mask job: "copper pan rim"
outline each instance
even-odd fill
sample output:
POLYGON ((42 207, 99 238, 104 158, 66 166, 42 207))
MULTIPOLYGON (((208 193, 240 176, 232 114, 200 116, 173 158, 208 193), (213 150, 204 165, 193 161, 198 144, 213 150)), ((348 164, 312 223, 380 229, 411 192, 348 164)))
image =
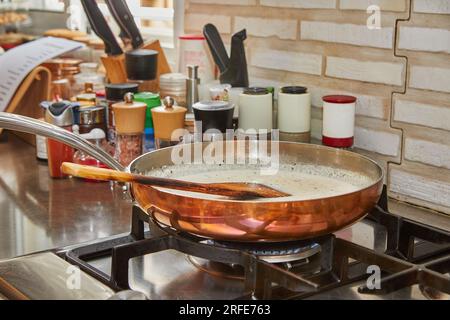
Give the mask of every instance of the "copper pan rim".
MULTIPOLYGON (((338 154, 354 156, 371 164, 379 170, 379 176, 373 183, 362 189, 352 192, 339 194, 334 196, 325 197, 303 200, 290 199, 285 201, 278 201, 284 204, 312 201, 328 201, 346 196, 356 195, 372 189, 384 181, 384 170, 376 161, 366 156, 342 149, 338 149, 326 146, 303 143, 291 142, 278 142, 282 145, 297 145, 320 150, 326 150, 335 152, 338 154)), ((270 203, 275 202, 269 199, 265 200, 264 199, 256 201, 248 200, 218 199, 208 199, 208 201, 220 203, 244 203, 249 205, 253 204, 270 203)), ((161 150, 156 150, 145 154, 135 159, 126 169, 126 171, 132 173, 135 166, 151 155, 159 152, 161 150)), ((149 186, 148 187, 159 193, 173 195, 175 194, 167 189, 162 190, 149 186)), ((206 200, 198 195, 198 197, 191 195, 183 195, 184 198, 195 200, 206 200)), ((209 143, 198 143, 204 145, 209 143)), ((173 147, 166 149, 173 149, 173 147)))

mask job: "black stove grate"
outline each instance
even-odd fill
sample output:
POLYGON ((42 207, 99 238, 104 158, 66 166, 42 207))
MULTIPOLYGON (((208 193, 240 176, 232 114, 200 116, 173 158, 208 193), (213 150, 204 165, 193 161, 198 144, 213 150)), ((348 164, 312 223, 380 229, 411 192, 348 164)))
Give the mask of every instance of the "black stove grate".
POLYGON ((386 252, 378 252, 332 236, 315 239, 314 243, 320 246, 320 272, 313 275, 303 276, 292 272, 276 264, 267 263, 259 258, 253 253, 241 248, 230 247, 220 242, 209 242, 204 239, 155 224, 149 216, 137 207, 133 208, 132 229, 130 235, 109 240, 96 242, 89 245, 59 251, 59 255, 63 257, 70 263, 78 265, 82 270, 116 290, 129 289, 129 259, 171 249, 196 257, 221 263, 241 265, 244 269, 245 289, 247 293, 241 299, 301 299, 368 278, 368 266, 377 266, 383 273, 378 289, 361 286, 358 292, 368 294, 385 294, 417 284, 425 288, 430 288, 435 291, 450 294, 450 234, 440 230, 416 223, 389 213, 387 209, 387 194, 385 190, 379 204, 369 215, 368 219, 386 228, 387 236, 386 252), (100 256, 112 256, 112 267, 110 276, 94 268, 88 261, 100 256), (145 225, 149 226, 150 231, 145 232, 145 225))

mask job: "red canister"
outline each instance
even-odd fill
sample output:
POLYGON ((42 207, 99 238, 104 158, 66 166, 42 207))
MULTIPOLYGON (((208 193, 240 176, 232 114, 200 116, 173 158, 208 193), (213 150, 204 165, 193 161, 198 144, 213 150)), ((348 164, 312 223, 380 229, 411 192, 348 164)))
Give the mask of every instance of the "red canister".
POLYGON ((327 146, 339 148, 349 148, 353 146, 354 142, 355 122, 356 104, 357 98, 352 96, 342 95, 332 95, 323 97, 323 144, 327 146))

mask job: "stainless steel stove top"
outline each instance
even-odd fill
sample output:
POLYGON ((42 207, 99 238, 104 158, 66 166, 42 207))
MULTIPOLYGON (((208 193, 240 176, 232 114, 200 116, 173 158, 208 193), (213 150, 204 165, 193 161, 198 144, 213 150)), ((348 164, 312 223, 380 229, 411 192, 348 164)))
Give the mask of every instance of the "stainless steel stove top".
POLYGON ((28 292, 33 294, 30 298, 39 298, 34 279, 45 279, 38 284, 49 287, 47 291, 57 298, 62 296, 82 298, 109 297, 116 292, 129 289, 142 293, 150 300, 222 300, 245 299, 351 299, 366 300, 427 299, 431 298, 450 299, 450 233, 387 213, 387 198, 383 199, 365 220, 335 234, 314 240, 280 244, 257 244, 253 246, 216 242, 185 234, 154 224, 149 217, 136 206, 133 210, 132 229, 130 233, 41 254, 4 261, 0 261, 0 298, 9 297, 1 289, 6 286, 12 288, 16 296, 28 292), (82 287, 80 292, 66 291, 66 268, 71 265, 80 266, 83 271, 83 279, 92 290, 82 287), (218 274, 193 263, 193 257, 200 258, 200 266, 213 260, 215 265, 224 266, 218 274), (237 276, 230 277, 228 271, 237 269, 237 276), (15 268, 23 265, 19 278, 15 268), (27 263, 33 263, 33 268, 25 267, 27 263), (292 262, 293 255, 301 259, 292 262), (272 261, 263 260, 268 255, 272 261), (61 268, 55 269, 58 264, 61 268))
MULTIPOLYGON (((197 268, 192 263, 187 255, 174 250, 166 251, 131 259, 130 264, 130 288, 143 293, 151 300, 178 300, 182 299, 193 300, 222 300, 239 299, 246 294, 243 280, 233 280, 218 276, 214 276, 197 268)), ((427 298, 417 285, 396 291, 386 295, 363 294, 358 292, 358 288, 366 281, 357 281, 351 284, 311 296, 305 299, 329 300, 333 299, 384 300, 382 299, 399 300, 426 300, 427 298)), ((365 220, 335 234, 339 238, 357 244, 369 249, 384 252, 386 248, 386 229, 371 221, 365 220)), ((88 262, 108 275, 111 269, 111 258, 99 258, 88 262)))

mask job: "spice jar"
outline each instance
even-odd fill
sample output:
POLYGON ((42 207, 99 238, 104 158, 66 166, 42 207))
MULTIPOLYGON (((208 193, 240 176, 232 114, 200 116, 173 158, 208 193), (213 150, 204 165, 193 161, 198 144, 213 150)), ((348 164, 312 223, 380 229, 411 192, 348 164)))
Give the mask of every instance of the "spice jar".
MULTIPOLYGON (((102 168, 108 168, 106 165, 82 151, 78 149, 75 153, 73 157, 73 162, 77 164, 95 167, 102 168)), ((87 140, 96 146, 101 147, 106 137, 105 133, 102 129, 95 128, 89 132, 84 134, 80 134, 81 137, 87 140)), ((85 179, 86 181, 91 182, 102 182, 97 180, 85 179)), ((74 134, 75 132, 79 128, 74 129, 74 134)), ((73 126, 76 127, 78 126, 73 126)))
POLYGON ((105 132, 105 136, 107 131, 106 124, 106 106, 80 106, 76 111, 74 110, 75 119, 75 123, 79 126, 79 134, 85 134, 90 132, 94 129, 97 128, 105 132))
POLYGON ((323 96, 323 144, 327 146, 339 148, 349 148, 353 146, 354 142, 355 122, 356 104, 357 98, 352 96, 340 95, 323 96))
POLYGON ((81 71, 79 66, 83 60, 75 59, 59 58, 55 59, 48 60, 41 65, 45 67, 50 70, 52 76, 51 91, 51 98, 57 101, 66 100, 70 99, 74 92, 73 88, 75 81, 73 77, 81 71))
POLYGON ((278 97, 278 128, 280 131, 280 140, 285 141, 309 143, 311 138, 311 96, 307 91, 309 90, 304 87, 294 86, 282 87, 278 97))
POLYGON ((91 83, 94 90, 99 90, 103 87, 105 79, 103 75, 99 74, 97 71, 100 66, 96 63, 83 63, 79 65, 80 73, 74 76, 75 83, 74 84, 73 91, 76 93, 82 92, 85 87, 85 83, 91 83))
POLYGON ((105 106, 106 109, 107 107, 106 93, 105 90, 98 90, 95 92, 96 98, 96 102, 94 103, 98 106, 105 106))
POLYGON ((107 84, 105 87, 107 103, 107 139, 112 146, 115 146, 116 136, 115 122, 114 115, 114 111, 112 107, 113 104, 123 101, 124 95, 129 92, 132 93, 138 93, 138 84, 128 83, 124 83, 122 84, 107 84))
MULTIPOLYGON (((48 138, 47 145, 47 149, 49 170, 51 178, 61 178, 68 177, 61 172, 61 166, 63 162, 71 162, 73 159, 74 149, 62 143, 48 138)), ((72 131, 72 127, 74 120, 73 111, 71 102, 66 101, 51 104, 47 109, 45 113, 45 121, 69 131, 72 131)))
POLYGON ((84 91, 75 96, 75 100, 81 105, 79 106, 94 106, 96 103, 96 93, 95 95, 93 84, 89 82, 85 82, 87 83, 84 83, 84 91))
POLYGON ((251 88, 246 88, 239 98, 239 128, 245 130, 272 130, 273 124, 272 119, 273 115, 272 105, 273 107, 273 97, 267 88, 262 88, 255 87, 251 88))
POLYGON ((147 106, 145 127, 144 136, 144 152, 149 152, 155 149, 154 125, 151 111, 152 109, 161 105, 161 100, 159 94, 148 92, 142 92, 134 95, 134 100, 136 101, 145 103, 147 106))
POLYGON ((173 98, 178 106, 186 107, 187 102, 186 99, 186 84, 187 78, 184 74, 178 73, 167 73, 169 74, 164 74, 160 76, 160 96, 163 97, 169 96, 173 98))
POLYGON ((175 102, 173 98, 169 97, 164 97, 163 102, 164 106, 157 107, 152 110, 152 115, 154 123, 155 133, 155 142, 158 149, 165 145, 170 145, 174 144, 179 143, 181 136, 176 134, 179 129, 183 130, 184 128, 187 109, 183 107, 173 105, 175 102))
POLYGON ((124 101, 117 103, 112 106, 115 117, 117 134, 115 158, 123 165, 127 166, 135 159, 141 155, 143 150, 143 134, 144 134, 147 105, 141 102, 135 102, 134 97, 132 93, 127 93, 124 98, 124 101))

